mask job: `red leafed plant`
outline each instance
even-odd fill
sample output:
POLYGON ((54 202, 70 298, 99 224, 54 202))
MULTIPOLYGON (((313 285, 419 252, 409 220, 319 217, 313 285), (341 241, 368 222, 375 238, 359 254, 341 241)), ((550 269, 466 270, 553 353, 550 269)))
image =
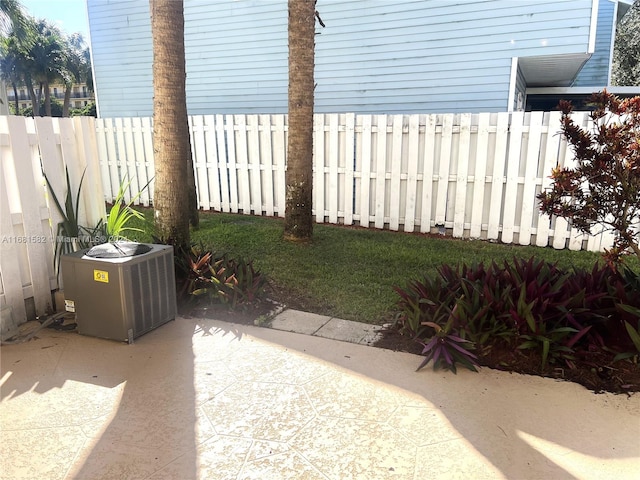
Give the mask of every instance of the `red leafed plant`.
POLYGON ((561 132, 575 152, 576 168, 558 167, 552 173, 553 183, 551 189, 538 195, 541 212, 566 218, 573 226, 586 233, 590 233, 593 226, 599 224, 617 234, 613 248, 606 253, 607 260, 618 264, 622 254, 630 250, 640 258, 640 96, 622 100, 604 90, 593 94, 591 101, 595 108, 592 112, 593 127, 591 131, 582 128, 571 119, 572 105, 567 101, 560 101, 560 108, 562 112, 561 132))

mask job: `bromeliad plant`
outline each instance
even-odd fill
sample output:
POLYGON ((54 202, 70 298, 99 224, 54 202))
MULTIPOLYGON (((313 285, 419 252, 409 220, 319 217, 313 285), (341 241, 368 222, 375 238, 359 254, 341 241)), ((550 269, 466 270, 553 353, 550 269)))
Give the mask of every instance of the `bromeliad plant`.
POLYGON ((431 328, 436 333, 429 339, 428 343, 422 343, 423 347, 422 353, 425 358, 416 371, 421 369, 432 360, 434 370, 438 368, 449 369, 455 373, 457 372, 456 365, 458 363, 467 368, 473 371, 477 371, 477 356, 472 352, 473 344, 467 340, 452 334, 451 330, 454 318, 450 317, 450 319, 443 328, 435 322, 424 322, 424 325, 431 328))
POLYGON ((563 271, 555 265, 532 258, 528 260, 516 258, 500 267, 493 262, 487 269, 481 264, 472 266, 440 267, 436 277, 410 282, 406 289, 394 288, 400 297, 399 303, 398 326, 400 332, 413 338, 422 344, 427 358, 421 367, 432 359, 443 365, 458 363, 468 366, 452 353, 463 355, 461 348, 483 358, 497 345, 515 352, 533 352, 540 357, 540 368, 543 372, 550 365, 562 364, 574 369, 576 362, 589 362, 595 352, 621 353, 613 361, 636 356, 640 332, 634 328, 640 318, 640 278, 628 269, 621 272, 610 265, 596 266, 590 271, 563 271))
POLYGON ((202 246, 198 247, 193 246, 189 251, 178 253, 178 277, 183 279, 178 293, 183 297, 194 299, 202 298, 207 300, 211 303, 223 303, 234 309, 240 305, 247 305, 263 297, 266 280, 264 275, 255 269, 251 261, 230 259, 225 255, 215 255, 213 251, 206 249, 202 246))

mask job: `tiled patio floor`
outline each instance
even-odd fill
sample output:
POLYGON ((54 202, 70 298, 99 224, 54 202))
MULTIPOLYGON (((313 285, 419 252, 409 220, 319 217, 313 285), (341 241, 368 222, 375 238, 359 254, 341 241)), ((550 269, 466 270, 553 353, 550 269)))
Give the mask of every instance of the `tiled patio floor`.
POLYGON ((31 342, 1 348, 0 478, 5 479, 371 479, 640 479, 640 396, 595 395, 578 385, 484 369, 480 374, 460 370, 458 375, 428 369, 414 373, 420 357, 313 336, 210 320, 180 318, 138 339, 134 346, 45 329, 31 342))

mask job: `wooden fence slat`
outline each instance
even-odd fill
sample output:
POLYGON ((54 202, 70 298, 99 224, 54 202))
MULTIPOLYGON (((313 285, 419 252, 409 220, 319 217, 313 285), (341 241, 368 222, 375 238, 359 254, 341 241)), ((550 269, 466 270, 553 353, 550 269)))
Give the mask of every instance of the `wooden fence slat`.
POLYGON ((518 175, 520 162, 524 116, 524 112, 512 112, 509 136, 509 147, 507 163, 507 171, 505 189, 503 217, 502 218, 502 230, 501 241, 504 243, 512 243, 514 234, 515 223, 516 205, 518 186, 518 175))
MULTIPOLYGON (((589 236, 583 233, 573 226, 571 229, 571 235, 569 243, 569 249, 575 251, 581 250, 583 247, 583 242, 588 239, 589 236)), ((585 131, 594 132, 594 126, 592 118, 588 112, 578 112, 573 114, 577 124, 582 126, 585 131)), ((572 156, 571 164, 570 165, 575 167, 576 163, 575 156, 572 156)))
POLYGON ((205 162, 206 170, 207 182, 209 186, 209 204, 212 209, 219 211, 221 210, 221 201, 220 188, 221 182, 219 168, 219 161, 216 142, 216 130, 215 117, 212 115, 205 115, 203 118, 203 141, 206 154, 205 162))
POLYGON ((372 144, 372 115, 360 115, 362 132, 360 136, 361 154, 360 164, 361 168, 360 197, 359 196, 360 210, 360 226, 368 228, 370 224, 370 202, 371 190, 372 144))
POLYGON ((275 117, 275 127, 273 143, 276 169, 275 181, 276 189, 276 204, 274 207, 280 217, 285 217, 286 193, 286 156, 287 134, 286 125, 287 115, 279 115, 275 117))
POLYGON ((509 127, 509 118, 510 114, 505 112, 500 112, 497 119, 497 123, 495 147, 489 210, 489 216, 487 236, 488 240, 498 240, 500 231, 500 223, 504 194, 504 185, 505 165, 507 154, 507 146, 509 127))
POLYGON ((482 218, 485 193, 486 171, 488 150, 490 113, 480 113, 478 117, 478 129, 476 145, 475 167, 471 211, 471 224, 469 234, 470 238, 480 238, 482 233, 482 218))
POLYGON ((141 186, 138 182, 137 169, 137 164, 138 162, 135 151, 135 144, 133 138, 133 133, 132 118, 123 118, 123 125, 126 156, 126 160, 124 163, 126 166, 126 178, 121 180, 128 184, 127 189, 129 193, 129 199, 132 200, 137 196, 140 191, 141 186))
POLYGON ((13 153, 13 167, 16 176, 15 180, 18 192, 20 209, 22 216, 23 234, 28 260, 28 273, 32 290, 31 295, 23 293, 24 297, 33 296, 37 315, 43 315, 51 305, 51 289, 48 266, 52 259, 50 245, 46 240, 51 237, 51 231, 43 230, 42 209, 46 204, 44 183, 39 168, 34 168, 40 166, 37 145, 30 145, 28 130, 35 134, 35 124, 33 120, 9 115, 7 119, 11 140, 11 149, 13 153))
POLYGON ((196 183, 197 197, 199 207, 205 210, 210 210, 211 206, 210 191, 212 186, 209 185, 208 178, 207 153, 205 143, 204 120, 202 115, 189 116, 189 124, 192 140, 192 151, 194 174, 196 183))
POLYGON ((407 189, 404 227, 404 231, 409 232, 415 231, 416 208, 417 194, 417 184, 419 157, 419 137, 420 115, 415 114, 409 116, 408 155, 407 189))
POLYGON ((247 215, 251 213, 251 193, 249 175, 249 168, 250 168, 248 152, 248 137, 247 118, 245 114, 234 115, 235 121, 235 140, 238 182, 239 208, 242 208, 242 213, 247 215))
MULTIPOLYGON (((12 309, 12 322, 2 325, 2 336, 9 337, 17 333, 17 326, 27 321, 27 314, 24 301, 22 276, 20 270, 20 250, 22 246, 15 241, 22 232, 15 231, 13 221, 13 217, 10 205, 12 198, 16 196, 10 189, 18 185, 15 178, 6 179, 6 172, 13 169, 13 164, 20 153, 14 154, 11 143, 0 145, 2 162, 0 166, 0 233, 2 237, 0 244, 0 275, 1 305, 9 305, 12 309), (11 165, 7 164, 11 161, 11 165)), ((0 133, 10 138, 11 131, 8 124, 8 116, 0 116, 0 133)))
POLYGON ((104 199, 108 202, 113 202, 113 195, 111 185, 110 162, 108 155, 107 144, 107 136, 108 136, 106 124, 106 120, 102 118, 97 118, 96 123, 97 151, 99 160, 101 177, 103 185, 104 199))
POLYGON ((146 176, 147 182, 143 185, 149 184, 146 190, 150 204, 153 200, 155 171, 153 136, 153 131, 152 118, 148 117, 144 117, 141 124, 144 150, 144 160, 145 158, 144 169, 146 172, 146 176))
POLYGON ((76 139, 80 156, 85 159, 86 165, 85 181, 83 187, 83 194, 85 201, 88 226, 96 226, 100 220, 106 218, 106 210, 104 200, 104 193, 100 176, 101 175, 98 158, 96 154, 97 144, 96 145, 95 122, 94 117, 86 117, 78 116, 73 118, 73 127, 76 135, 76 139))
POLYGON ((313 189, 315 218, 317 223, 324 223, 326 214, 325 193, 326 186, 325 159, 325 118, 324 114, 316 114, 314 117, 314 173, 314 182, 313 189))
POLYGON ((339 114, 328 115, 329 123, 329 199, 328 203, 329 209, 329 222, 334 224, 338 223, 339 197, 339 160, 340 156, 339 147, 339 114))
MULTIPOLYGON (((556 249, 564 249, 567 245, 567 240, 569 237, 569 223, 563 218, 554 216, 552 219, 553 233, 553 239, 552 246, 556 249)), ((557 167, 563 167, 568 163, 567 157, 571 155, 570 147, 567 144, 566 140, 563 137, 560 142, 557 158, 557 167)))
POLYGON ((238 213, 240 207, 239 188, 237 169, 237 161, 235 143, 236 143, 235 126, 235 115, 231 114, 225 116, 225 125, 227 146, 229 183, 230 199, 230 211, 233 213, 238 213))
POLYGON ((249 176, 250 210, 257 215, 262 215, 263 210, 262 205, 262 185, 260 163, 260 150, 259 127, 258 115, 247 115, 247 124, 248 150, 247 155, 249 176))
POLYGON ((275 203, 274 181, 274 162, 272 146, 272 132, 271 115, 264 115, 259 115, 260 134, 260 157, 259 162, 264 169, 263 174, 263 191, 265 210, 266 216, 273 216, 275 211, 274 207, 275 203))
MULTIPOLYGON (((543 157, 541 191, 545 191, 552 186, 551 175, 552 169, 556 166, 561 137, 557 133, 560 129, 560 123, 561 111, 555 111, 548 114, 548 124, 546 138, 546 146, 544 152, 540 152, 543 157)), ((546 214, 539 213, 538 224, 536 230, 536 245, 540 247, 546 247, 549 242, 549 234, 551 221, 549 216, 546 214)))
POLYGON ((385 200, 387 196, 386 185, 387 136, 387 115, 376 115, 376 119, 377 131, 376 135, 377 145, 375 166, 376 164, 375 201, 375 228, 384 229, 385 219, 385 200))
POLYGON ((141 204, 147 207, 150 205, 149 200, 149 180, 146 166, 147 162, 144 144, 142 118, 138 117, 132 118, 132 130, 134 137, 134 148, 136 160, 136 170, 139 196, 135 203, 137 205, 141 204))
MULTIPOLYGON (((66 187, 65 166, 60 153, 59 145, 60 141, 59 134, 55 134, 53 121, 45 117, 35 117, 36 129, 38 133, 38 138, 42 168, 47 177, 56 196, 60 202, 64 202, 67 186, 66 187)), ((56 233, 58 224, 63 220, 62 216, 58 211, 52 199, 49 203, 51 207, 50 215, 54 236, 56 233)), ((50 189, 47 189, 47 195, 51 195, 50 189)))
MULTIPOLYGON (((78 191, 81 179, 86 175, 86 158, 80 155, 77 146, 77 142, 73 122, 71 118, 53 118, 54 129, 57 123, 60 139, 60 146, 62 154, 63 164, 69 171, 69 175, 74 195, 78 191)), ((80 225, 90 227, 94 227, 98 221, 93 221, 90 217, 90 213, 91 204, 88 199, 88 195, 83 194, 81 197, 81 204, 79 208, 78 219, 80 225)), ((86 193, 86 188, 83 181, 82 191, 86 193)))
POLYGON ((106 142, 110 174, 111 178, 111 198, 115 199, 117 195, 120 182, 120 164, 116 146, 117 130, 117 126, 114 119, 107 119, 105 120, 107 127, 106 132, 108 136, 106 142))
POLYGON ((435 212, 435 222, 436 226, 444 227, 445 223, 447 207, 447 199, 449 175, 449 170, 451 162, 451 152, 453 132, 453 124, 454 114, 447 114, 442 116, 441 153, 439 161, 438 178, 435 212))
POLYGON ((530 118, 527 150, 525 160, 525 166, 523 196, 520 219, 519 240, 519 245, 530 245, 534 219, 538 217, 536 193, 538 163, 540 155, 543 117, 543 112, 538 111, 530 113, 530 118))
MULTIPOLYGON (((117 183, 119 186, 123 179, 127 177, 128 173, 127 157, 124 137, 125 131, 123 118, 115 118, 115 138, 116 140, 115 144, 117 149, 118 171, 117 183)), ((131 194, 129 189, 126 189, 124 196, 124 201, 128 203, 131 199, 131 194)))
POLYGON ((424 155, 423 158, 423 177, 422 200, 421 223, 420 232, 425 233, 429 233, 431 228, 431 211, 433 199, 433 185, 435 145, 435 132, 437 120, 437 115, 431 114, 426 116, 425 125, 424 155))
POLYGON ((464 233, 464 224, 466 208, 466 198, 468 179, 468 173, 471 133, 471 114, 462 114, 460 117, 460 128, 457 169, 455 201, 454 210, 453 237, 461 238, 464 233))
POLYGON ((231 201, 229 180, 230 176, 229 158, 228 153, 226 137, 225 117, 218 113, 215 117, 216 142, 218 154, 218 159, 220 167, 220 180, 221 202, 221 212, 231 212, 231 201))
POLYGON ((392 145, 391 168, 390 194, 389 229, 395 231, 399 230, 400 218, 400 194, 401 178, 402 156, 403 127, 404 119, 404 115, 392 115, 392 145))
POLYGON ((354 181, 355 155, 355 113, 347 113, 345 120, 345 168, 344 181, 344 210, 343 221, 345 225, 352 225, 354 216, 354 207, 353 205, 355 197, 354 181))

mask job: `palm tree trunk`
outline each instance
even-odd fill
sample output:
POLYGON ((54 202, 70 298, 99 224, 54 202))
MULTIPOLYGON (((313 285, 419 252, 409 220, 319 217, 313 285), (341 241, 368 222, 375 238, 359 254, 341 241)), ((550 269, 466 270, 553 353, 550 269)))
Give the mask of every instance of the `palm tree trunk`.
POLYGON ((190 203, 189 166, 191 162, 191 156, 187 114, 185 84, 184 27, 183 0, 150 0, 151 21, 153 44, 154 130, 153 138, 155 163, 155 181, 154 204, 156 226, 161 239, 179 248, 189 248, 189 222, 191 214, 190 203))
POLYGON ((64 117, 68 117, 69 115, 70 102, 70 98, 72 86, 71 84, 67 84, 66 86, 65 84, 65 91, 63 103, 63 111, 62 116, 64 117))
POLYGON ((14 93, 15 105, 15 115, 19 115, 19 100, 18 95, 17 84, 14 82, 12 82, 12 88, 14 93))
POLYGON ((315 4, 315 0, 289 0, 288 6, 289 12, 288 30, 289 52, 288 122, 288 132, 284 238, 298 242, 311 240, 313 228, 312 205, 313 129, 314 82, 315 4))
POLYGON ((49 83, 47 79, 44 83, 44 89, 45 111, 45 116, 51 116, 51 101, 49 87, 49 83))
POLYGON ((33 84, 30 78, 27 78, 26 82, 31 102, 32 108, 32 112, 34 117, 39 115, 39 98, 36 97, 34 89, 33 84))

